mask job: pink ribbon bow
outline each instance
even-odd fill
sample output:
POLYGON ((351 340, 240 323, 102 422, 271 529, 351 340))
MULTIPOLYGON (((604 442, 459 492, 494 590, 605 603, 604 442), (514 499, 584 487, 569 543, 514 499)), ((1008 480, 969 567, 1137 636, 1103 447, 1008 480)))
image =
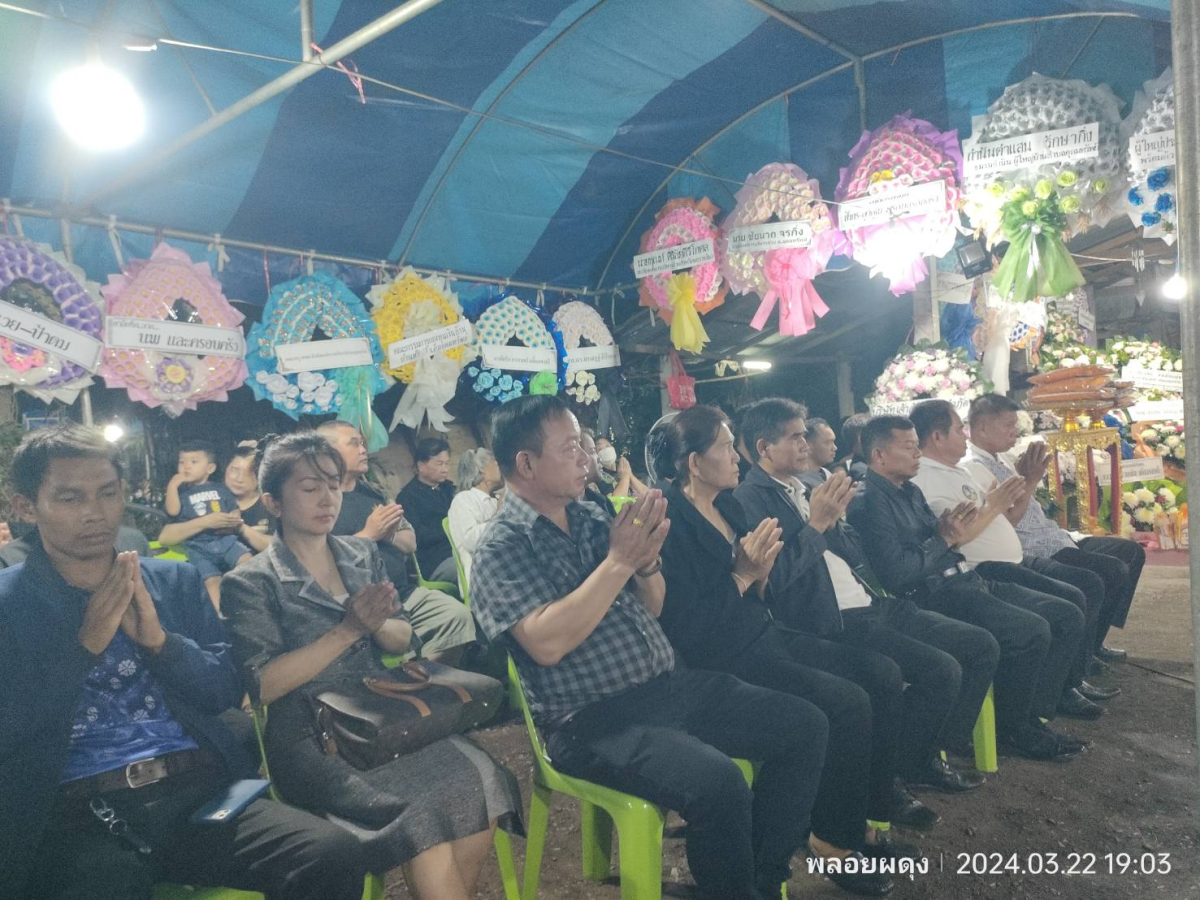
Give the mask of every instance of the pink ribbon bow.
POLYGON ((825 315, 830 310, 811 284, 823 267, 806 248, 789 248, 769 251, 765 255, 763 272, 770 287, 750 324, 757 330, 763 330, 778 298, 780 303, 779 330, 783 336, 801 336, 816 328, 816 319, 825 315))

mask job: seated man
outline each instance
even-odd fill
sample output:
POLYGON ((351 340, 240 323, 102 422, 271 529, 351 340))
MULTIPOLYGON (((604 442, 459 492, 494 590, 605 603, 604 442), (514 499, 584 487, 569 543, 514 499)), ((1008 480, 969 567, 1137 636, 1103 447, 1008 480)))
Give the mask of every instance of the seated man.
POLYGON ((216 716, 239 701, 243 693, 219 622, 194 566, 150 560, 113 550, 125 503, 117 453, 98 431, 73 425, 38 430, 26 436, 12 460, 12 486, 20 513, 39 527, 28 560, 0 573, 0 791, 0 898, 111 898, 149 900, 156 881, 239 888, 293 900, 358 900, 363 891, 364 865, 357 841, 347 832, 308 813, 258 798, 235 818, 217 825, 193 825, 188 818, 240 778, 254 777, 256 765, 216 716))
POLYGON ((900 668, 905 683, 899 733, 890 737, 897 750, 893 768, 909 784, 960 793, 984 783, 978 774, 956 771, 942 760, 938 750, 947 745, 959 752, 969 750, 973 728, 1000 656, 995 639, 981 628, 917 607, 909 598, 880 596, 856 573, 867 569, 856 532, 842 517, 855 492, 848 475, 840 469, 809 494, 801 480, 809 455, 804 407, 782 397, 756 401, 740 412, 745 444, 756 465, 734 494, 752 522, 774 517, 783 529, 784 548, 769 576, 772 613, 781 624, 807 633, 812 650, 804 654, 808 664, 823 668, 822 656, 844 666, 853 658, 844 645, 890 657, 900 668))
POLYGON ((871 467, 864 480, 865 488, 851 501, 847 516, 861 538, 870 567, 890 593, 911 599, 922 607, 981 627, 991 633, 1001 648, 994 681, 994 696, 1000 748, 1033 759, 1049 760, 1078 754, 1086 744, 1056 732, 1041 723, 1034 706, 1039 690, 1050 698, 1051 712, 1062 685, 1046 677, 1052 628, 1040 615, 1001 600, 978 574, 972 571, 957 548, 978 534, 979 510, 970 503, 936 517, 912 480, 918 471, 920 452, 916 433, 910 420, 897 416, 878 416, 862 429, 862 450, 871 467))
POLYGON ((862 430, 870 420, 871 416, 865 413, 858 413, 847 418, 842 424, 840 446, 847 452, 847 456, 837 462, 836 467, 845 468, 852 480, 856 483, 860 483, 865 477, 869 467, 866 455, 862 448, 861 437, 862 430))
POLYGON ((493 449, 508 486, 507 498, 476 551, 472 572, 472 605, 483 629, 491 640, 505 634, 536 720, 557 769, 679 811, 688 823, 687 846, 690 867, 701 896, 715 900, 758 900, 778 897, 793 854, 804 842, 825 751, 825 718, 800 698, 743 684, 728 674, 676 669, 673 651, 657 622, 665 594, 658 555, 666 536, 665 504, 659 492, 650 491, 612 520, 592 505, 577 502, 586 484, 587 462, 579 443, 579 427, 565 402, 555 395, 518 397, 494 413, 493 449), (748 758, 761 763, 752 793, 729 756, 748 758))
POLYGON ((412 527, 406 520, 404 507, 390 503, 362 479, 369 467, 369 457, 365 441, 357 428, 347 422, 335 420, 321 424, 317 431, 337 449, 345 462, 346 476, 342 486, 342 506, 332 533, 369 538, 377 542, 389 579, 393 582, 419 641, 422 657, 450 665, 457 664, 466 646, 475 640, 475 626, 470 610, 455 598, 441 592, 410 584, 407 572, 406 555, 416 551, 416 538, 412 527))
POLYGON ((983 485, 1019 474, 1025 478, 1025 491, 1007 514, 1015 527, 1028 565, 1034 570, 1079 587, 1092 597, 1099 588, 1103 593, 1090 650, 1100 661, 1109 662, 1125 659, 1125 651, 1108 649, 1103 643, 1110 627, 1123 628, 1145 563, 1145 550, 1136 541, 1115 537, 1085 537, 1077 543, 1045 513, 1033 497, 1044 476, 1049 457, 1041 443, 1034 444, 1016 470, 1000 457, 1015 445, 1018 437, 1017 418, 1018 404, 1005 397, 988 393, 972 402, 969 418, 971 437, 967 467, 983 485))
MULTIPOLYGON (((961 418, 947 400, 929 400, 916 405, 909 416, 916 429, 922 454, 914 484, 920 488, 934 514, 941 514, 968 500, 980 509, 979 521, 986 523, 978 535, 960 546, 967 563, 986 580, 997 584, 997 592, 1005 599, 1041 614, 1050 623, 1052 632, 1051 664, 1064 672, 1062 693, 1057 702, 1057 713, 1083 719, 1097 719, 1105 710, 1092 700, 1106 700, 1118 693, 1088 685, 1083 679, 1091 655, 1088 634, 1094 627, 1099 605, 1078 588, 1023 566, 1021 544, 1006 514, 1025 488, 1024 478, 1014 475, 986 492, 967 469, 959 464, 968 446, 961 418), (1081 636, 1070 645, 1065 632, 1082 627, 1081 636)), ((1050 713, 1042 708, 1038 713, 1049 718, 1050 713)))
POLYGON ((805 419, 805 440, 808 451, 805 470, 797 476, 804 485, 811 489, 826 481, 832 476, 838 447, 834 431, 825 419, 814 417, 805 419))
POLYGON ((418 442, 414 456, 416 474, 399 493, 396 500, 405 510, 416 537, 416 556, 421 576, 428 582, 457 583, 457 567, 453 559, 450 544, 441 523, 447 518, 455 493, 454 485, 449 479, 449 444, 440 438, 426 438, 418 442))
MULTIPOLYGON (((0 545, 0 568, 14 566, 25 561, 32 549, 38 542, 36 527, 26 523, 14 526, 15 536, 0 545)), ((134 552, 143 557, 152 557, 152 553, 148 539, 139 529, 121 525, 115 541, 115 546, 118 552, 134 552)))

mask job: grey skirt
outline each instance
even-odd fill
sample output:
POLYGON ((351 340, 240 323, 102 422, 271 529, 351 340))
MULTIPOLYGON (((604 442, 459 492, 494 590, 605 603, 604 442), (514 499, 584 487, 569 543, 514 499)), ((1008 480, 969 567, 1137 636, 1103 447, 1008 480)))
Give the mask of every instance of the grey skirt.
POLYGON ((493 819, 510 832, 522 834, 520 790, 514 775, 468 738, 456 734, 369 771, 358 770, 337 755, 325 756, 314 737, 279 749, 267 746, 272 779, 286 800, 351 831, 362 842, 370 871, 381 873, 402 865, 431 847, 485 831, 493 819))

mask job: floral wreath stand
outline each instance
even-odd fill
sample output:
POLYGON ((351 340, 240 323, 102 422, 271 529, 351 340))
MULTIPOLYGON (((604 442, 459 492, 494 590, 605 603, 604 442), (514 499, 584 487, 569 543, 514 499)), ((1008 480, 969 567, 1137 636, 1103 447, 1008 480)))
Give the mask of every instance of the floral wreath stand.
POLYGON ((525 394, 558 394, 565 367, 565 352, 562 335, 553 321, 514 295, 509 295, 490 306, 480 315, 475 327, 475 342, 470 351, 479 355, 479 362, 466 368, 463 373, 473 391, 485 402, 495 405, 503 404, 525 394), (549 369, 517 376, 486 363, 484 353, 485 346, 505 346, 514 338, 524 347, 552 351, 555 359, 553 370, 549 369))
MULTIPOLYGON (((583 339, 596 347, 612 346, 614 342, 612 334, 600 314, 593 307, 578 300, 565 303, 554 313, 553 321, 562 334, 563 345, 566 351, 581 349, 583 339)), ((595 373, 582 369, 568 368, 565 377, 567 395, 571 397, 581 406, 587 406, 598 402, 602 396, 595 373)))
MULTIPOLYGON (((1067 528, 1067 511, 1059 459, 1060 452, 1073 454, 1076 464, 1075 496, 1078 505, 1080 520, 1080 530, 1087 534, 1105 534, 1098 521, 1099 496, 1092 489, 1096 476, 1092 450, 1108 450, 1111 467, 1111 485, 1120 485, 1120 434, 1116 428, 1104 427, 1081 428, 1075 421, 1079 411, 1063 411, 1054 413, 1063 418, 1066 424, 1063 430, 1042 434, 1050 452, 1049 476, 1051 489, 1059 505, 1057 519, 1061 527, 1067 528)), ((1120 503, 1112 503, 1108 534, 1120 534, 1120 503)))

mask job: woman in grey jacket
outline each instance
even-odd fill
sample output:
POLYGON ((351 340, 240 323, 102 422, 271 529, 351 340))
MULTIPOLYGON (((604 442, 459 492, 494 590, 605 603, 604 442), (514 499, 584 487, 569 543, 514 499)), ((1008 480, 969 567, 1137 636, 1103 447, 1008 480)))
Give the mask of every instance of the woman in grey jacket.
POLYGON ((280 524, 280 534, 267 551, 223 577, 221 595, 236 655, 253 702, 271 705, 265 742, 273 779, 286 799, 350 829, 361 839, 373 872, 402 866, 411 892, 417 899, 464 900, 472 896, 496 826, 519 827, 520 796, 514 777, 478 746, 461 735, 444 739, 367 772, 323 751, 316 732, 310 698, 323 691, 386 672, 379 655, 405 653, 416 641, 373 541, 330 534, 339 512, 344 464, 339 454, 319 435, 311 431, 282 438, 266 447, 259 469, 264 502, 280 524))

